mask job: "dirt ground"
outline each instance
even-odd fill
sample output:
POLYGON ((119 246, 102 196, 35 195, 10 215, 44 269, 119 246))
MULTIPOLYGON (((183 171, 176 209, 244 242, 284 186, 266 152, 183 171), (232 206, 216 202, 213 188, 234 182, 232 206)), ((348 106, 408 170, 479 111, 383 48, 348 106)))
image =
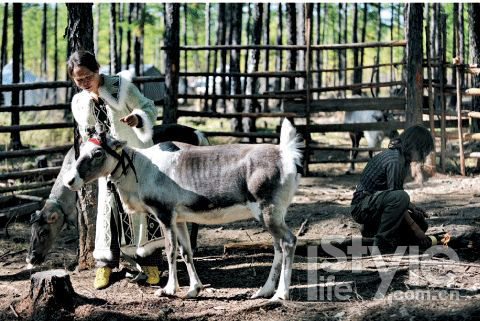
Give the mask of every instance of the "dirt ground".
MULTIPOLYGON (((411 256, 403 261, 391 256, 383 263, 389 270, 398 263, 398 270, 383 297, 375 297, 381 282, 375 263, 370 258, 342 262, 334 258, 295 256, 289 302, 271 303, 266 300, 249 298, 266 280, 273 257, 272 253, 254 252, 235 252, 224 255, 223 248, 224 243, 246 241, 271 241, 270 236, 254 221, 245 221, 229 225, 201 227, 198 242, 199 246, 195 262, 199 276, 206 288, 196 299, 188 300, 181 297, 188 290, 188 278, 183 261, 178 264, 181 290, 178 297, 155 298, 154 293, 157 288, 137 284, 124 277, 128 266, 122 266, 114 275, 115 282, 106 289, 98 291, 93 289, 94 270, 78 272, 73 270, 76 252, 75 230, 65 231, 44 265, 31 271, 25 269, 25 257, 30 235, 28 223, 15 223, 9 227, 10 238, 5 237, 4 231, 0 231, 0 320, 17 320, 18 301, 28 294, 31 273, 54 268, 66 268, 69 272, 74 290, 88 300, 76 307, 69 319, 76 320, 333 320, 480 320, 480 253, 477 243, 471 241, 464 247, 454 249, 461 261, 453 263, 439 257, 430 258, 419 268, 414 263, 425 256, 411 256), (340 291, 343 284, 344 296, 335 295, 336 290, 340 291)), ((360 175, 331 175, 341 171, 331 170, 328 177, 303 178, 297 194, 287 216, 287 223, 295 233, 307 218, 306 231, 299 239, 315 240, 359 235, 358 227, 349 216, 349 206, 353 190, 360 175)), ((406 183, 406 189, 415 203, 425 208, 429 215, 430 232, 447 231, 451 233, 476 233, 480 227, 480 177, 459 177, 435 176, 422 187, 406 183)), ((166 284, 165 272, 160 285, 166 284)))

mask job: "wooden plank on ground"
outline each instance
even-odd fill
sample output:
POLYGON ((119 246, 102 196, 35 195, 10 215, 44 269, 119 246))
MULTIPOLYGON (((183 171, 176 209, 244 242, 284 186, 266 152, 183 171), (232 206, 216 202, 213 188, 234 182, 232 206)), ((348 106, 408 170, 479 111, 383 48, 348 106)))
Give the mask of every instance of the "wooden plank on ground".
MULTIPOLYGON (((373 245, 373 239, 369 238, 361 238, 363 237, 352 237, 329 239, 310 240, 304 239, 298 239, 295 254, 298 255, 306 256, 310 253, 316 256, 332 256, 336 254, 331 251, 333 247, 348 254, 351 250, 352 243, 367 246, 373 245)), ((273 246, 272 242, 262 241, 255 241, 251 242, 244 242, 228 243, 224 245, 224 254, 231 254, 239 252, 271 253, 273 253, 273 246)), ((351 253, 348 255, 358 254, 360 253, 351 253)))
MULTIPOLYGON (((368 98, 363 97, 361 98, 333 99, 325 99, 312 101, 311 108, 311 113, 318 112, 351 111, 372 110, 405 110, 405 97, 390 97, 368 98)), ((305 113, 306 109, 306 103, 303 101, 285 101, 284 106, 284 111, 286 112, 305 113)))

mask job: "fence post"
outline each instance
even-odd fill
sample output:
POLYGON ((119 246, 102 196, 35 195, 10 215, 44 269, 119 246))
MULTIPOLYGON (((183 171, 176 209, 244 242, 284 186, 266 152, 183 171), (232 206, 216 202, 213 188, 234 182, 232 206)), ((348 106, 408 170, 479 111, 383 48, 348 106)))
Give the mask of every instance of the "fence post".
POLYGON ((177 123, 178 93, 179 67, 180 54, 179 47, 179 4, 171 3, 166 4, 165 21, 165 44, 167 48, 165 58, 165 88, 166 86, 165 94, 163 116, 163 124, 173 123, 177 123))

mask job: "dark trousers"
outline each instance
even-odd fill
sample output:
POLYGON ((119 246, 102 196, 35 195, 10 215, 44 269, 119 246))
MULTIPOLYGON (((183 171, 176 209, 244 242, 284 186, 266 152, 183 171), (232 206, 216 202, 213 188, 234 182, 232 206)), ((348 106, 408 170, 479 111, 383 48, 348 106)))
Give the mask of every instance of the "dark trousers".
MULTIPOLYGON (((396 190, 394 191, 382 191, 366 196, 358 203, 351 206, 351 213, 355 221, 363 225, 362 235, 366 237, 374 237, 375 243, 380 243, 394 245, 410 245, 418 243, 412 231, 405 221, 404 216, 407 209, 410 203, 409 195, 403 190, 396 190)), ((429 227, 423 217, 411 215, 415 222, 425 231, 429 227)))

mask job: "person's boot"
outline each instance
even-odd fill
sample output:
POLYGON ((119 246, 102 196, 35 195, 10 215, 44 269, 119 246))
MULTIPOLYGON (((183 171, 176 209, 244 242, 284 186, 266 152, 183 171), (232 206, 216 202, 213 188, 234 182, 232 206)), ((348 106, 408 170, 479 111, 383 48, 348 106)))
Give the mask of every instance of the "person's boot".
POLYGON ((94 283, 94 288, 97 289, 101 289, 105 288, 109 285, 110 277, 112 270, 110 267, 101 267, 96 270, 96 275, 94 283))
POLYGON ((142 269, 147 277, 146 283, 150 284, 151 285, 155 285, 159 283, 160 279, 160 272, 157 266, 143 266, 142 269))

